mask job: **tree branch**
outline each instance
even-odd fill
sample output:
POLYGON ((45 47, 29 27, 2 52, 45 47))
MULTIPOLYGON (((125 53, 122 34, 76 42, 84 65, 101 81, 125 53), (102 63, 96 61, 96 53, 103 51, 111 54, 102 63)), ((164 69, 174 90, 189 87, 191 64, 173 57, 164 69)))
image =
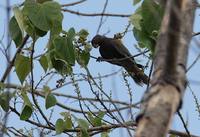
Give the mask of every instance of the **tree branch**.
POLYGON ((62 11, 67 12, 69 13, 78 15, 83 16, 93 17, 96 16, 103 16, 118 17, 129 17, 132 15, 128 14, 119 14, 105 13, 84 13, 80 12, 67 9, 62 9, 62 11))

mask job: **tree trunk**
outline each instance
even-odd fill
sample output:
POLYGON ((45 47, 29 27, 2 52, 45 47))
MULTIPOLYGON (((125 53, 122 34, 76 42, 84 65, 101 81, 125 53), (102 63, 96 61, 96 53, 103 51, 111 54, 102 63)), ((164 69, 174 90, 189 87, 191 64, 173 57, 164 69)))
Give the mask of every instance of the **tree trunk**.
POLYGON ((152 84, 149 90, 144 97, 142 105, 142 112, 138 119, 138 127, 136 131, 136 137, 162 137, 166 136, 169 129, 170 124, 174 114, 180 106, 186 85, 186 78, 185 74, 186 70, 186 64, 188 48, 192 34, 193 22, 194 18, 195 2, 192 0, 167 0, 165 7, 165 14, 162 21, 161 30, 157 43, 154 64, 154 71, 151 83, 152 84))

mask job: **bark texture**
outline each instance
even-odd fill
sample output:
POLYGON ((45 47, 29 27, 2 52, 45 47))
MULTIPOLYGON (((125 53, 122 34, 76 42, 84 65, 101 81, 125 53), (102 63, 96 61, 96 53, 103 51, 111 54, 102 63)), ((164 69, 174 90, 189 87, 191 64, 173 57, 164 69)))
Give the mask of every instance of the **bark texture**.
POLYGON ((189 43, 192 36, 192 32, 194 16, 195 2, 192 0, 167 0, 165 7, 165 14, 162 21, 161 30, 157 43, 156 48, 156 52, 154 64, 154 71, 151 83, 152 84, 149 90, 144 97, 144 101, 142 105, 142 111, 138 118, 138 127, 136 131, 136 137, 162 137, 166 136, 169 129, 170 124, 174 114, 180 106, 183 94, 185 89, 186 83, 186 78, 185 74, 186 70, 186 64, 188 48, 189 43))

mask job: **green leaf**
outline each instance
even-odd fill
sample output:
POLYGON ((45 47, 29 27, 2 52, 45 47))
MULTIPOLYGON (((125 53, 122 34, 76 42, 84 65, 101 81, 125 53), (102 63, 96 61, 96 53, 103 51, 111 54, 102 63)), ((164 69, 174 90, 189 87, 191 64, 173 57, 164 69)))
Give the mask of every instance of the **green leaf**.
POLYGON ((138 42, 138 43, 141 49, 142 48, 146 48, 152 51, 153 53, 154 51, 155 47, 155 43, 156 44, 154 40, 150 38, 150 37, 147 33, 142 30, 141 31, 136 29, 135 27, 133 30, 133 32, 135 37, 138 42))
POLYGON ((24 5, 24 14, 28 16, 31 21, 34 25, 35 26, 41 30, 44 31, 54 30, 53 31, 52 33, 57 33, 61 32, 62 28, 62 24, 63 16, 61 11, 61 7, 57 2, 51 1, 47 1, 41 4, 36 2, 32 0, 26 0, 25 4, 24 5), (57 31, 55 28, 57 27, 57 31), (55 26, 56 24, 56 27, 55 26))
POLYGON ((43 3, 47 1, 53 1, 51 0, 36 0, 36 2, 41 3, 43 3))
POLYGON ((61 134, 64 130, 64 121, 62 119, 58 119, 56 122, 55 126, 56 132, 56 134, 61 134))
POLYGON ((22 33, 22 37, 23 36, 23 32, 26 31, 29 36, 31 36, 31 37, 36 39, 35 35, 36 33, 36 29, 33 25, 29 19, 26 15, 25 16, 22 9, 22 11, 17 7, 16 7, 12 10, 14 10, 15 17, 20 29, 22 33))
POLYGON ((23 88, 21 91, 21 95, 23 99, 24 102, 21 114, 20 115, 20 120, 25 120, 29 119, 32 114, 33 110, 33 108, 28 96, 27 95, 25 90, 23 88))
POLYGON ((64 122, 65 123, 65 127, 68 129, 71 129, 72 127, 72 121, 71 117, 67 117, 64 122))
POLYGON ((64 61, 65 62, 67 63, 65 64, 74 65, 75 63, 75 52, 74 47, 72 42, 71 37, 57 37, 54 41, 55 52, 57 56, 56 59, 60 59, 64 61))
POLYGON ((57 101, 54 95, 50 93, 46 95, 45 100, 45 105, 46 109, 47 109, 51 107, 56 105, 57 101))
POLYGON ((101 126, 102 124, 102 118, 104 117, 105 113, 106 112, 99 112, 99 113, 96 117, 94 116, 90 113, 89 112, 88 116, 90 120, 94 126, 101 126))
POLYGON ((20 28, 19 27, 19 26, 14 16, 13 16, 10 21, 9 24, 9 31, 12 39, 15 43, 16 47, 19 47, 22 43, 23 38, 23 34, 20 28))
POLYGON ((141 30, 142 28, 141 29, 141 24, 142 16, 139 14, 132 14, 130 18, 130 20, 133 25, 136 29, 141 30))
POLYGON ((77 57, 77 61, 82 67, 86 67, 89 62, 90 57, 90 53, 83 50, 84 51, 80 51, 76 53, 78 54, 77 57))
POLYGON ((31 37, 36 39, 36 30, 34 26, 31 22, 28 17, 24 15, 23 21, 24 29, 29 36, 31 36, 31 37))
POLYGON ((74 36, 75 38, 76 32, 75 34, 75 29, 73 27, 69 29, 67 35, 68 38, 72 40, 73 40, 74 36))
POLYGON ((47 71, 48 67, 48 61, 45 55, 42 55, 39 60, 40 64, 45 72, 47 71))
POLYGON ((27 96, 26 92, 22 90, 21 93, 22 99, 23 97, 24 104, 30 107, 32 107, 32 105, 30 101, 28 96, 27 96))
POLYGON ((30 73, 31 69, 30 65, 31 63, 30 58, 26 57, 22 55, 18 54, 16 58, 15 65, 15 69, 18 77, 21 83, 23 83, 28 74, 30 73))
MULTIPOLYGON (((71 74, 72 72, 72 68, 69 63, 64 60, 66 59, 61 59, 61 57, 60 57, 55 53, 57 53, 55 49, 55 45, 54 42, 49 41, 48 49, 47 53, 47 57, 48 63, 50 69, 53 68, 54 68, 62 75, 67 74, 71 74)), ((65 54, 64 51, 63 53, 65 54)), ((62 44, 61 46, 63 46, 62 44)))
POLYGON ((96 116, 98 117, 95 117, 94 121, 94 125, 97 126, 101 126, 102 124, 102 118, 104 117, 105 113, 106 112, 98 112, 100 113, 96 116))
POLYGON ((43 37, 44 36, 47 34, 47 31, 44 31, 39 29, 35 27, 35 29, 37 36, 43 37))
POLYGON ((81 129, 87 130, 89 128, 89 124, 86 120, 82 119, 78 119, 77 121, 80 128, 83 128, 81 129))
POLYGON ((24 105, 24 106, 20 115, 20 120, 28 120, 32 114, 33 110, 31 109, 33 108, 28 105, 24 105))
POLYGON ((92 49, 92 45, 87 42, 86 43, 85 45, 84 43, 84 51, 86 52, 90 52, 92 49))
POLYGON ((43 89, 44 93, 47 94, 51 93, 51 91, 49 87, 45 85, 44 84, 43 89))
POLYGON ((89 135, 87 131, 88 127, 89 129, 89 124, 86 120, 77 118, 76 116, 72 115, 74 119, 78 122, 78 127, 82 128, 81 129, 81 132, 78 133, 77 136, 84 137, 89 137, 89 135))
POLYGON ((1 95, 0 97, 0 105, 5 112, 8 112, 9 110, 9 101, 5 100, 1 95))
POLYGON ((88 130, 81 130, 80 137, 90 137, 88 132, 86 131, 88 130))
POLYGON ((133 0, 133 5, 135 5, 141 1, 142 0, 133 0))
POLYGON ((110 132, 102 132, 101 135, 101 137, 109 137, 108 133, 110 132))
POLYGON ((87 30, 83 29, 81 29, 78 34, 80 37, 80 38, 85 39, 86 39, 89 34, 87 30))
POLYGON ((160 28, 161 22, 163 17, 164 11, 164 9, 159 5, 155 2, 150 0, 144 0, 142 4, 142 11, 143 25, 144 29, 150 34, 155 30, 159 30, 160 28))
POLYGON ((9 102, 14 95, 14 94, 7 91, 8 92, 4 92, 0 94, 0 105, 4 111, 8 112, 9 110, 9 102))
POLYGON ((72 67, 69 65, 65 63, 66 62, 62 60, 55 57, 55 56, 53 53, 49 55, 50 65, 50 67, 54 68, 62 75, 67 74, 71 74, 72 72, 72 67))
POLYGON ((22 37, 23 36, 24 24, 24 20, 23 22, 24 18, 22 11, 17 7, 14 7, 13 9, 15 18, 17 22, 22 33, 22 37))
POLYGON ((72 121, 71 116, 69 112, 62 112, 60 113, 64 118, 64 124, 66 129, 71 129, 72 127, 72 121))
POLYGON ((158 36, 161 23, 163 16, 164 11, 163 7, 154 1, 148 0, 144 0, 142 3, 142 4, 130 18, 131 23, 135 26, 134 27, 133 32, 136 39, 140 48, 146 48, 152 51, 151 52, 150 54, 153 54, 155 48, 157 37, 158 36))

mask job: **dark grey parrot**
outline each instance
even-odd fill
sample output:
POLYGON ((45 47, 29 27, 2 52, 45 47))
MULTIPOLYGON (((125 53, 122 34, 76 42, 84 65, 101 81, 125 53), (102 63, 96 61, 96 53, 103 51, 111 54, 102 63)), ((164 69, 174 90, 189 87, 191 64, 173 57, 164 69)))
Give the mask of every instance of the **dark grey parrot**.
POLYGON ((91 42, 94 48, 98 48, 99 46, 99 51, 101 55, 101 57, 97 59, 100 60, 104 60, 110 63, 115 65, 122 66, 129 74, 137 84, 142 85, 143 83, 146 84, 148 83, 149 79, 147 75, 144 72, 142 68, 142 65, 136 63, 134 59, 128 50, 122 43, 120 39, 114 38, 109 38, 104 36, 98 35, 96 35, 92 40, 91 42))

